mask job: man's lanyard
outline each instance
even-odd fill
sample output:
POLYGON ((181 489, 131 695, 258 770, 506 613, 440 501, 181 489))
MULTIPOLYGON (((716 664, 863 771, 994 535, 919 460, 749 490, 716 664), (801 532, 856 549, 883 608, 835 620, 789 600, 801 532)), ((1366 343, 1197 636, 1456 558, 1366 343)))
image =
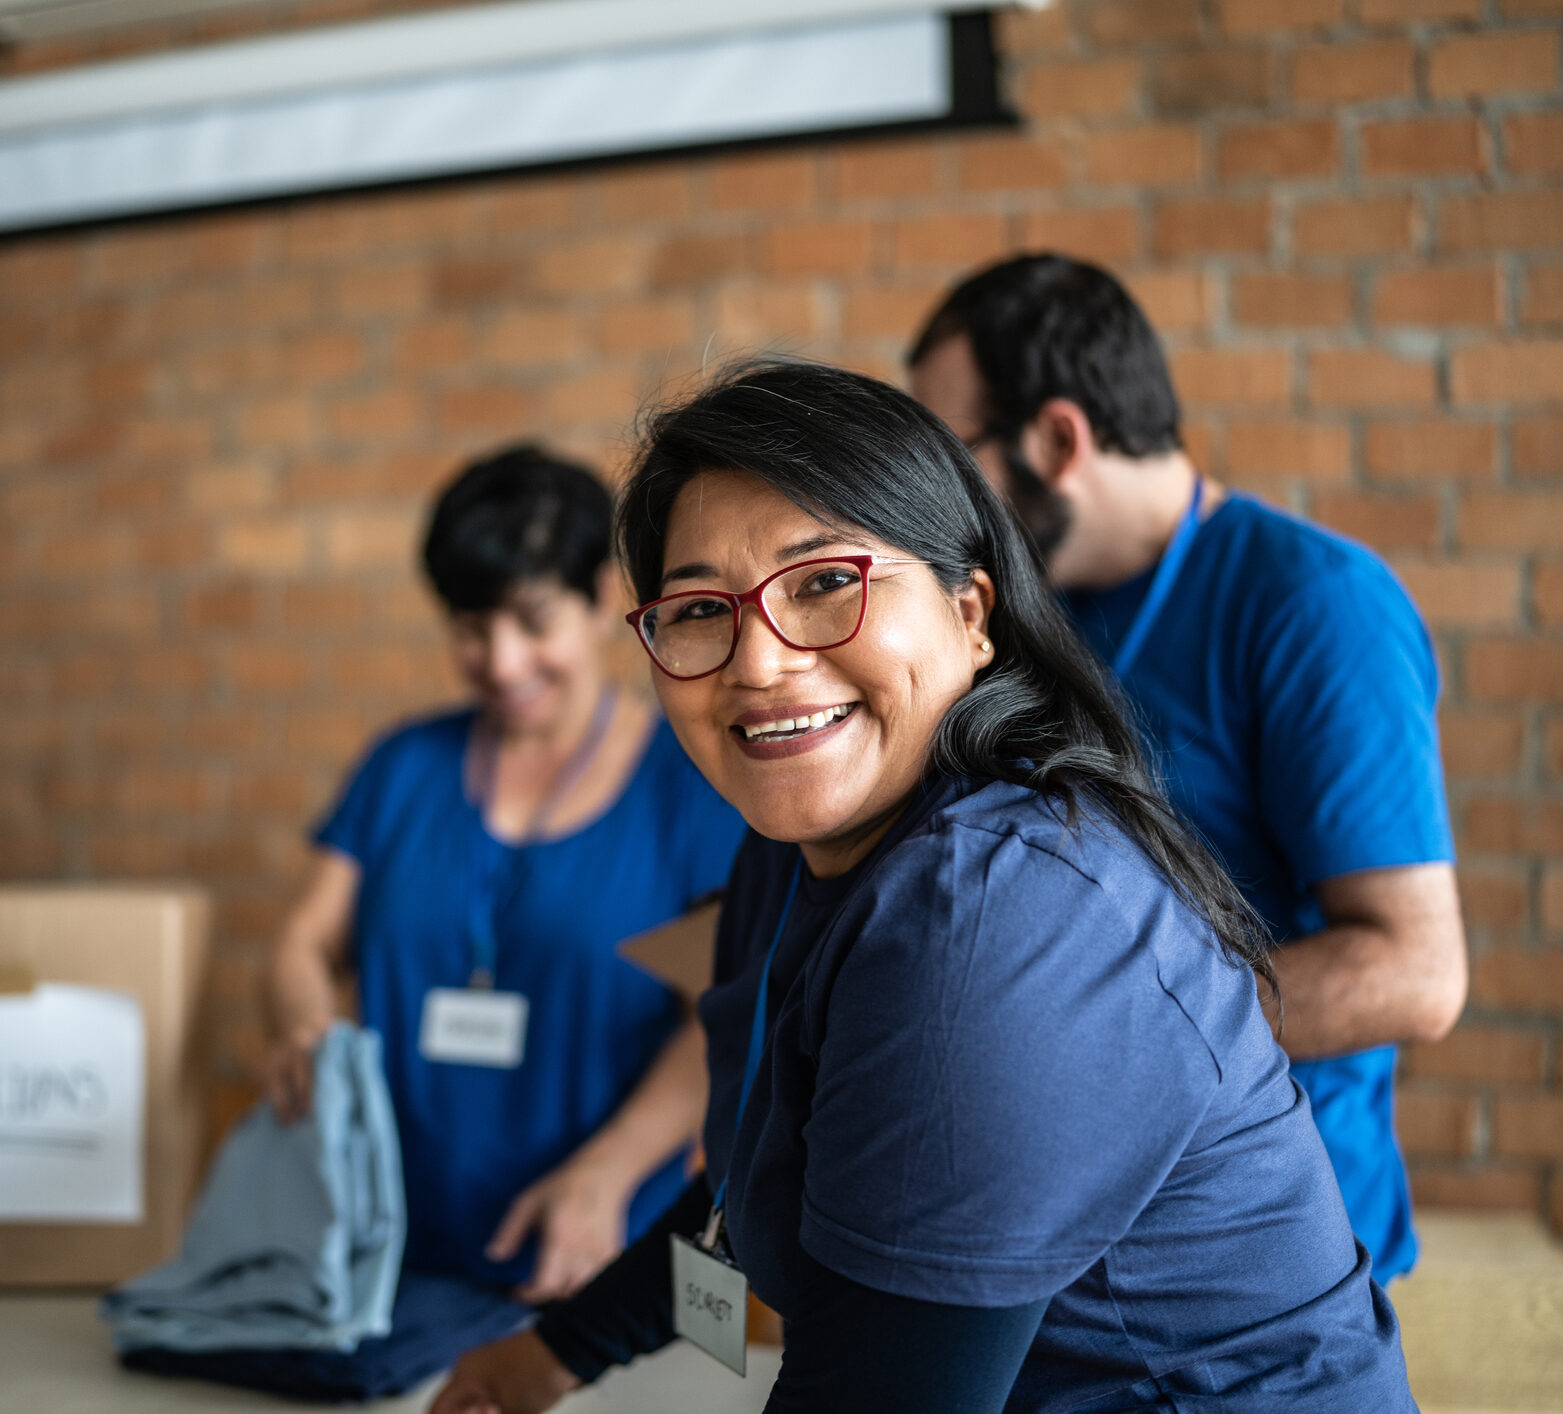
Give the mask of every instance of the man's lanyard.
MULTIPOLYGON (((509 860, 508 850, 484 834, 482 851, 468 905, 468 930, 473 960, 468 986, 477 989, 492 989, 496 975, 498 918, 521 885, 516 884, 501 898, 500 876, 509 860)), ((586 736, 560 769, 530 819, 522 843, 535 839, 558 803, 582 777, 605 738, 616 706, 617 692, 610 686, 601 691, 586 736)))
MULTIPOLYGON (((801 876, 803 863, 801 852, 786 893, 780 916, 766 958, 755 1002, 748 1049, 733 1130, 735 1137, 759 1068, 766 1036, 766 1011, 769 981, 773 960, 786 925, 801 876)), ((719 1233, 727 1184, 725 1176, 715 1195, 711 1214, 702 1243, 708 1251, 714 1247, 719 1233)))
POLYGON ((1111 665, 1117 677, 1122 680, 1132 668, 1143 648, 1156 619, 1170 596, 1181 568, 1187 559, 1199 527, 1204 494, 1203 478, 1196 475, 1192 500, 1164 553, 1142 603, 1114 654, 1111 665))

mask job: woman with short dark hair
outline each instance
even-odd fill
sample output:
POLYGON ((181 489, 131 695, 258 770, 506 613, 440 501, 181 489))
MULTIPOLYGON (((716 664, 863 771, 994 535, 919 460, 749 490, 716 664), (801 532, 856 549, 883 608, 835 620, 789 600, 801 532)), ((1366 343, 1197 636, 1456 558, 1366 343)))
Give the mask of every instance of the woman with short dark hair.
POLYGON ((267 974, 276 1038, 268 1060, 266 1091, 285 1119, 308 1108, 311 1054, 334 1013, 333 971, 353 973, 363 1024, 380 1032, 402 1146, 408 1213, 407 1267, 515 1288, 530 1302, 571 1293, 639 1232, 685 1187, 684 1157, 703 1112, 704 1080, 698 1029, 675 994, 614 954, 618 941, 672 919, 723 882, 743 825, 690 765, 667 724, 644 700, 614 690, 604 655, 617 627, 609 494, 588 470, 521 445, 471 465, 440 494, 427 529, 423 564, 447 614, 456 666, 475 697, 473 705, 399 727, 374 745, 313 837, 320 851, 305 894, 289 918, 267 974))
POLYGON ((695 763, 753 827, 728 883, 714 986, 701 1001, 712 1086, 705 1131, 708 1171, 643 1241, 531 1331, 477 1351, 460 1362, 435 1411, 540 1411, 577 1384, 685 1332, 718 1351, 733 1265, 788 1323, 772 1412, 1183 1410, 1412 1410, 1394 1316, 1351 1233, 1325 1154, 1259 1004, 1272 985, 1262 933, 1229 880, 1174 818, 1151 782, 1108 688, 1054 605, 1032 544, 949 430, 904 395, 870 379, 813 365, 765 364, 742 370, 654 421, 620 509, 621 544, 642 606, 633 614, 666 714, 695 763))

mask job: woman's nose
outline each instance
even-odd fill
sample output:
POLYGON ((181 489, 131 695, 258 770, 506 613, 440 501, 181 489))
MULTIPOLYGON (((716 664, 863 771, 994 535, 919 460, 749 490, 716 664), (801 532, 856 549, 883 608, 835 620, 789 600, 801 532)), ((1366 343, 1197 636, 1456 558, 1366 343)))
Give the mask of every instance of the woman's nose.
POLYGON ((485 643, 485 669, 491 680, 502 683, 513 681, 525 675, 530 669, 534 653, 531 638, 507 615, 497 615, 489 625, 485 643))
POLYGON ((801 671, 813 665, 816 655, 814 651, 793 648, 782 641, 753 603, 743 605, 739 613, 737 640, 733 654, 722 674, 724 682, 734 685, 753 687, 766 685, 785 673, 801 671))

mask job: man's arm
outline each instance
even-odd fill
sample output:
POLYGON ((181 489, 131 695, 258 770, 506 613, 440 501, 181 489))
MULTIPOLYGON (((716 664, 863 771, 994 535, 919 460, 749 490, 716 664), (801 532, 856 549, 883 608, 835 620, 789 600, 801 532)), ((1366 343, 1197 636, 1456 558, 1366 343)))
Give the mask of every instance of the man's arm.
MULTIPOLYGON (((1464 934, 1453 867, 1444 862, 1361 871, 1321 881, 1315 891, 1328 923, 1324 930, 1287 944, 1272 955, 1281 986, 1285 1019, 1277 1037, 1293 1060, 1311 1060, 1386 1044, 1439 1040, 1455 1025, 1465 1001, 1467 977, 1464 934)), ((1273 1006, 1266 1008, 1273 1028, 1278 1022, 1273 1006)))

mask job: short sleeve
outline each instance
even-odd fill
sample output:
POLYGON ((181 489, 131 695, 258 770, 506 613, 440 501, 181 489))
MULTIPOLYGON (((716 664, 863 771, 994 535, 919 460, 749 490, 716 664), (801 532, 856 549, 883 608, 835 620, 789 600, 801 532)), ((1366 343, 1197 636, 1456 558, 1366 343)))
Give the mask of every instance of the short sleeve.
POLYGON ((311 832, 312 842, 344 852, 362 865, 368 864, 372 852, 376 825, 380 818, 390 759, 395 737, 379 740, 361 759, 349 776, 335 803, 317 823, 311 832))
POLYGON ((805 1126, 806 1161, 801 1238, 811 1257, 844 1276, 895 1295, 974 1306, 1017 1305, 1049 1298, 1075 1280, 1127 1231, 1181 1155, 1213 1096, 1220 1074, 1207 1044, 1160 982, 1154 954, 1097 883, 1054 854, 1016 837, 956 824, 900 846, 870 890, 865 911, 841 921, 856 932, 832 981, 818 1051, 813 1110, 805 1126))
POLYGON ((1345 873, 1454 858, 1436 726, 1437 666, 1429 636, 1409 598, 1386 568, 1372 562, 1320 575, 1288 600, 1269 626, 1254 663, 1259 720, 1257 769, 1262 808, 1301 889, 1345 873))

